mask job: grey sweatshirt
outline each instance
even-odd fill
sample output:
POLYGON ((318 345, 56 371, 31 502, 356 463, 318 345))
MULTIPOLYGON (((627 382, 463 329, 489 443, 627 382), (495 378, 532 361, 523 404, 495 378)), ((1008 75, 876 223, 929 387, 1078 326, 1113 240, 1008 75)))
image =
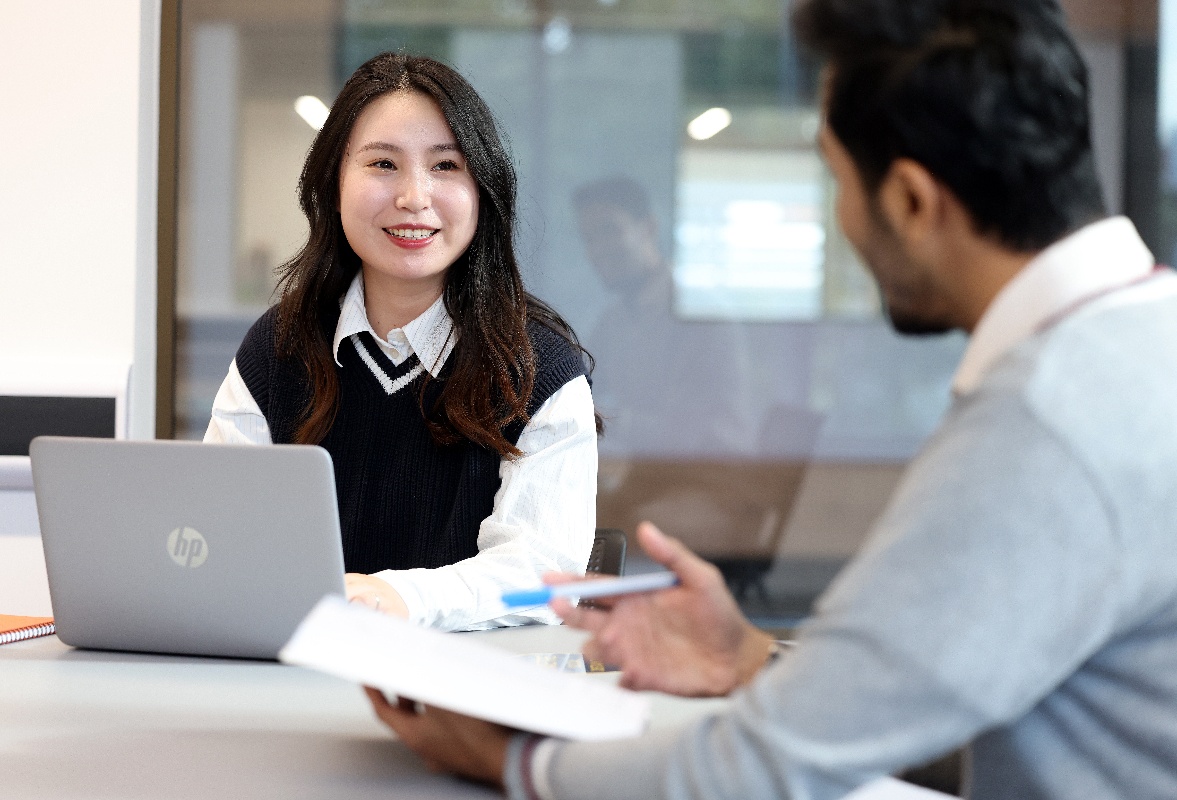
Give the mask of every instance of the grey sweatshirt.
POLYGON ((968 797, 1018 800, 1177 799, 1177 293, 1146 302, 1096 302, 1023 342, 992 367, 976 390, 955 402, 943 424, 908 470, 896 495, 860 553, 825 594, 795 649, 761 674, 726 710, 686 728, 618 742, 562 744, 552 757, 548 777, 559 800, 618 798, 827 800, 868 781, 970 743, 968 797))

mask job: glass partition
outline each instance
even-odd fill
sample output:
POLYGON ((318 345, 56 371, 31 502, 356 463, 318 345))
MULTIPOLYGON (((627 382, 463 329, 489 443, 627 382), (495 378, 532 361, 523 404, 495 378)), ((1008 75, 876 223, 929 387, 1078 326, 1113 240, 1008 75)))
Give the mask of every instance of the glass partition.
MULTIPOLYGON (((520 252, 528 288, 565 314, 597 360, 593 394, 607 425, 601 447, 597 525, 632 530, 639 520, 651 519, 721 565, 748 610, 764 621, 798 616, 857 546, 910 459, 944 412, 963 336, 911 341, 892 334, 880 315, 874 285, 833 223, 831 180, 815 149, 817 71, 795 46, 787 26, 790 0, 368 0, 228 3, 221 0, 185 0, 182 6, 177 428, 184 439, 202 436, 214 394, 246 329, 273 300, 275 269, 299 248, 307 230, 294 198, 298 174, 319 114, 354 68, 376 52, 398 49, 442 58, 465 74, 489 103, 509 138, 520 177, 520 252)), ((1116 209, 1123 190, 1124 48, 1122 30, 1093 21, 1083 8, 1074 10, 1097 81, 1097 149, 1116 209)), ((643 568, 634 547, 631 568, 643 568)))

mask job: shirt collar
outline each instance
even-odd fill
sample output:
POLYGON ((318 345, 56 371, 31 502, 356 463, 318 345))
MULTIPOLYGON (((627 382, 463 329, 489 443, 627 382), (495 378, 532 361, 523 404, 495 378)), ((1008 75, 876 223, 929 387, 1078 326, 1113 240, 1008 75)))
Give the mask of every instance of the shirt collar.
POLYGON ((445 307, 444 298, 440 297, 424 312, 401 329, 394 329, 384 335, 376 334, 367 318, 362 270, 357 272, 340 303, 340 314, 333 340, 333 353, 336 363, 341 366, 338 355, 340 345, 344 339, 359 333, 368 332, 379 343, 386 344, 399 330, 407 341, 409 349, 418 356, 421 363, 435 379, 439 375, 455 344, 457 335, 452 319, 445 307))
POLYGON ((1155 260, 1130 221, 1124 217, 1113 217, 1087 226, 1047 248, 1022 269, 997 295, 986 310, 975 329, 953 380, 953 393, 958 396, 969 394, 978 387, 989 370, 1006 354, 1034 334, 1039 327, 1077 303, 1147 276, 1155 267, 1155 260))

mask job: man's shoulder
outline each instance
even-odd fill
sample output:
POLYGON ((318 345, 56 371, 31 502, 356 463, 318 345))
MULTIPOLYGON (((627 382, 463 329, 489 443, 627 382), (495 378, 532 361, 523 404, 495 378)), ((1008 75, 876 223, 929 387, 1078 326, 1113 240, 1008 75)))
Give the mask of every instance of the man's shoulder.
POLYGON ((1033 435, 1050 437, 1085 464, 1092 473, 1119 483, 1118 470, 1129 468, 1143 452, 1177 470, 1177 437, 1157 436, 1157 432, 1170 430, 1172 410, 1177 404, 1177 332, 1177 294, 1137 303, 1112 303, 1077 313, 1020 345, 990 371, 976 391, 958 402, 954 419, 963 431, 984 427, 987 437, 1004 438, 1012 426, 1007 421, 1023 417, 1033 435))
POLYGON ((1080 311, 1034 338, 1016 352, 1010 362, 1007 377, 1022 378, 1026 398, 1035 405, 1050 403, 1155 407, 1158 401, 1172 408, 1168 401, 1177 402, 1177 383, 1170 378, 1177 373, 1177 280, 1175 276, 1171 292, 1136 302, 1123 302, 1115 298, 1080 311))

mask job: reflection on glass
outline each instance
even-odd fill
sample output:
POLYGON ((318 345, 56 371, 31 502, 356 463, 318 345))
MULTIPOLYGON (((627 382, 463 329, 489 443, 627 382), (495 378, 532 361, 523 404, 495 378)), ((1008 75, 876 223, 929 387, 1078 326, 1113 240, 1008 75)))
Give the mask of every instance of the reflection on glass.
POLYGON ((555 304, 598 359, 593 393, 608 424, 601 448, 598 525, 632 530, 638 519, 652 519, 717 562, 753 612, 776 617, 802 608, 859 543, 903 465, 941 416, 961 340, 948 337, 932 347, 901 340, 886 331, 872 283, 833 223, 834 193, 814 146, 818 122, 815 68, 796 52, 786 29, 786 0, 625 0, 486 0, 366 0, 233 4, 210 0, 185 0, 183 20, 178 435, 196 439, 203 433, 214 394, 246 329, 273 300, 274 270, 301 247, 307 228, 295 200, 299 170, 315 131, 295 106, 304 97, 330 102, 345 76, 377 51, 402 49, 444 59, 459 69, 490 104, 513 149, 520 179, 519 251, 529 289, 555 304))
POLYGON ((824 250, 826 226, 823 219, 823 169, 819 158, 812 150, 788 151, 699 150, 682 152, 678 190, 677 263, 675 271, 678 313, 685 318, 771 321, 816 319, 822 316, 824 250))

